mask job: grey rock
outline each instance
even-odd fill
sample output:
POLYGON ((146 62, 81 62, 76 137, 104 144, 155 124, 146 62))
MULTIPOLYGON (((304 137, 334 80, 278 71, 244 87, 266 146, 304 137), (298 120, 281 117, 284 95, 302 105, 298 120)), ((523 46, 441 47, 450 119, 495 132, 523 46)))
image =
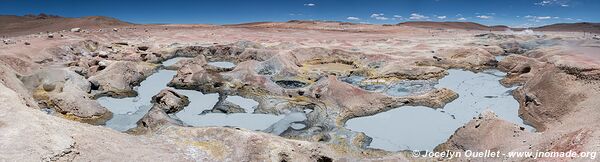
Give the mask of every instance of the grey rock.
POLYGON ((104 69, 98 72, 89 78, 89 81, 93 83, 95 87, 98 86, 98 91, 96 95, 100 96, 123 97, 129 97, 137 95, 133 88, 133 87, 138 85, 142 81, 153 73, 154 73, 157 67, 156 65, 143 62, 117 61, 112 63, 111 63, 104 69))

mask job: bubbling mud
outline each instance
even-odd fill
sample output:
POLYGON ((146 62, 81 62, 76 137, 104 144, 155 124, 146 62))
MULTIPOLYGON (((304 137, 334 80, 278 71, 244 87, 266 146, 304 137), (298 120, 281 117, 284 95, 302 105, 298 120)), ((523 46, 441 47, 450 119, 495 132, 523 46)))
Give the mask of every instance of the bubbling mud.
MULTIPOLYGON (((459 98, 445 105, 444 109, 436 109, 420 106, 405 106, 394 109, 371 116, 362 117, 351 119, 346 122, 346 127, 354 131, 364 132, 368 136, 373 138, 370 147, 382 149, 390 151, 413 150, 431 150, 439 144, 447 140, 454 132, 454 131, 485 110, 490 109, 496 113, 499 117, 517 124, 530 130, 534 129, 524 124, 522 119, 518 115, 519 102, 512 97, 512 91, 517 87, 504 87, 498 82, 506 74, 497 70, 488 70, 478 73, 467 71, 451 69, 449 75, 439 80, 435 88, 448 88, 458 93, 459 98)), ((403 89, 412 89, 414 85, 402 85, 400 89, 402 96, 409 92, 403 89)))
POLYGON ((369 80, 362 76, 352 75, 347 77, 341 77, 340 80, 347 83, 355 85, 365 90, 372 92, 381 92, 391 96, 407 96, 423 94, 434 89, 434 85, 437 84, 437 81, 431 80, 404 80, 389 82, 383 81, 385 80, 380 81, 376 79, 374 80, 369 80))
POLYGON ((135 97, 121 98, 103 97, 96 99, 100 104, 110 110, 113 114, 113 118, 107 121, 105 125, 119 131, 124 131, 136 127, 136 122, 139 120, 149 111, 152 106, 151 100, 154 95, 158 94, 161 90, 165 88, 167 84, 176 73, 175 71, 165 70, 160 70, 140 83, 140 86, 135 88, 139 95, 135 97))
MULTIPOLYGON (((246 111, 246 113, 234 113, 230 114, 218 113, 203 113, 203 111, 212 109, 219 100, 219 95, 215 93, 206 94, 193 90, 185 90, 175 89, 175 91, 188 97, 191 103, 182 110, 170 116, 181 121, 186 125, 202 127, 207 126, 225 126, 240 127, 253 130, 263 131, 279 135, 294 125, 296 129, 299 123, 307 119, 305 113, 291 112, 280 115, 252 113, 259 103, 253 100, 239 96, 228 96, 225 100, 234 104, 238 105, 246 111)), ((151 100, 153 96, 159 93, 162 89, 166 88, 170 80, 176 75, 176 71, 168 70, 159 70, 140 83, 135 89, 139 95, 135 97, 122 98, 102 97, 97 99, 100 104, 108 109, 114 114, 112 119, 106 122, 107 127, 120 131, 126 131, 137 126, 136 122, 142 118, 149 111, 152 106, 151 100)), ((236 65, 229 62, 212 62, 214 66, 225 68, 230 68, 236 65)), ((178 57, 164 61, 162 66, 170 66, 185 58, 178 57)))

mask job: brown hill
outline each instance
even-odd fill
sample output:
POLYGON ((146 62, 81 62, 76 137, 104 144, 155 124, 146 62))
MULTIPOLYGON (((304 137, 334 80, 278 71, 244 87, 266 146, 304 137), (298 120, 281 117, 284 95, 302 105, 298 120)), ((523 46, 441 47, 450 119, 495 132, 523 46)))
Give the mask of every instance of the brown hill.
POLYGON ((68 30, 72 28, 97 29, 99 28, 114 27, 132 25, 131 23, 126 22, 116 19, 108 17, 100 16, 94 16, 78 18, 69 18, 51 15, 41 14, 39 15, 28 15, 24 16, 6 15, 0 15, 0 36, 14 36, 30 34, 42 32, 51 32, 63 30, 68 30))
POLYGON ((533 28, 534 30, 543 31, 564 31, 583 32, 587 32, 600 33, 600 23, 594 23, 583 22, 579 23, 561 23, 544 26, 533 28))
MULTIPOLYGON (((523 30, 526 28, 511 28, 505 25, 487 26, 480 24, 472 22, 443 22, 421 21, 413 21, 409 22, 405 22, 397 24, 399 26, 407 26, 423 28, 438 29, 452 29, 475 30, 484 30, 503 31, 509 29, 517 31, 523 30)), ((544 26, 532 28, 535 31, 559 31, 582 32, 589 32, 600 33, 600 23, 594 23, 582 22, 580 23, 561 23, 544 26)))
POLYGON ((443 22, 423 21, 410 21, 408 22, 403 22, 396 25, 401 26, 407 26, 423 28, 442 29, 455 29, 474 30, 489 30, 493 28, 484 25, 472 22, 443 22))

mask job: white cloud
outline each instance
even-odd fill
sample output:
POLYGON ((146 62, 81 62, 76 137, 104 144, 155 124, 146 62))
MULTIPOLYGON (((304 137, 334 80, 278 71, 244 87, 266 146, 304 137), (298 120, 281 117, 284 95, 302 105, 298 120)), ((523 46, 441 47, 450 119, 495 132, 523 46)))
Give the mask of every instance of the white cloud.
POLYGON ((360 20, 360 18, 356 17, 351 17, 353 16, 345 18, 348 20, 354 20, 352 21, 360 20))
POLYGON ((308 3, 303 5, 305 6, 312 7, 317 5, 312 3, 308 3))
POLYGON ((387 20, 390 18, 384 17, 375 17, 375 19, 380 20, 387 20))
POLYGON ((556 6, 565 7, 569 7, 568 1, 570 0, 543 0, 541 1, 540 1, 536 3, 534 3, 534 5, 541 6, 556 6))
POLYGON ((543 16, 541 17, 537 17, 537 19, 542 20, 549 19, 552 17, 548 16, 543 16))
POLYGON ((410 17, 408 18, 412 20, 417 20, 428 19, 429 17, 422 15, 421 15, 417 13, 412 13, 410 17))
POLYGON ((438 19, 446 19, 448 17, 446 16, 437 16, 438 19))
POLYGON ((375 13, 370 16, 372 18, 379 17, 385 15, 382 13, 375 13))
POLYGON ((475 16, 481 19, 489 19, 494 18, 492 16, 482 15, 477 15, 479 16, 475 16))
POLYGON ((536 5, 543 6, 550 5, 552 2, 548 0, 545 0, 537 3, 533 3, 536 5))
POLYGON ((374 18, 377 20, 389 20, 389 18, 383 16, 385 15, 382 13, 375 13, 373 14, 369 17, 374 18))
POLYGON ((528 20, 529 21, 540 22, 542 20, 553 19, 557 19, 560 17, 544 16, 537 16, 527 15, 522 18, 524 18, 528 20))
POLYGON ((393 18, 390 19, 394 20, 404 20, 403 16, 397 15, 393 15, 393 18))
POLYGON ((467 19, 463 17, 456 19, 459 21, 466 21, 467 19))

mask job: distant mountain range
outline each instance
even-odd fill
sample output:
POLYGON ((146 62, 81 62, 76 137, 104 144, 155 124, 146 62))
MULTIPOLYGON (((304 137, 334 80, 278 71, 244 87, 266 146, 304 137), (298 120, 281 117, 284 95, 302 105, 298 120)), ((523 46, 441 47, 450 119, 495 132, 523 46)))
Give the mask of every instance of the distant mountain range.
MULTIPOLYGON (((114 18, 102 16, 93 16, 77 18, 68 18, 54 15, 40 14, 38 15, 27 15, 23 16, 7 15, 0 15, 0 36, 13 36, 37 33, 42 32, 51 32, 76 28, 95 29, 111 27, 120 27, 124 26, 137 25, 119 20, 114 18)), ((421 21, 410 21, 392 25, 383 25, 386 26, 408 26, 420 28, 445 29, 480 30, 503 31, 509 29, 517 31, 525 29, 523 28, 512 28, 502 25, 488 26, 472 22, 443 22, 421 21)), ((234 27, 258 27, 275 28, 279 27, 288 28, 318 29, 310 26, 325 26, 328 28, 335 28, 335 26, 362 25, 367 25, 346 22, 330 21, 318 21, 296 20, 292 20, 287 22, 258 22, 238 24, 224 25, 234 27)), ((583 22, 579 23, 563 23, 531 28, 530 29, 538 31, 556 31, 589 32, 600 33, 600 23, 592 23, 583 22)))
POLYGON ((0 36, 10 36, 23 35, 42 32, 51 32, 63 30, 68 30, 72 28, 76 28, 97 29, 101 28, 122 26, 133 25, 132 23, 125 22, 114 18, 101 16, 93 16, 77 18, 68 18, 54 15, 41 14, 37 15, 27 15, 23 16, 7 15, 0 15, 0 36))
MULTIPOLYGON (((395 25, 402 26, 407 26, 423 28, 442 29, 452 29, 475 30, 482 30, 503 31, 509 29, 518 31, 526 28, 512 28, 503 25, 489 26, 484 25, 472 22, 443 22, 421 21, 411 21, 397 24, 395 25)), ((559 31, 582 32, 589 32, 600 33, 600 23, 595 23, 581 22, 579 23, 561 23, 543 26, 528 28, 537 31, 559 31)))

